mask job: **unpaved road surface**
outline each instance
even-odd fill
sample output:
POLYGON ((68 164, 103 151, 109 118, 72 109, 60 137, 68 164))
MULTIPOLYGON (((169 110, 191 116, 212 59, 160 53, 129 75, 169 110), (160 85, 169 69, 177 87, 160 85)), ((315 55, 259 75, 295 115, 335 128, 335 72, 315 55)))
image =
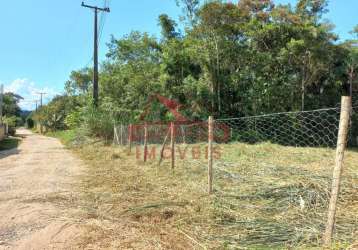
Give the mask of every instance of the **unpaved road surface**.
POLYGON ((74 244, 83 232, 80 225, 75 216, 79 209, 74 205, 70 206, 72 200, 76 199, 77 195, 73 190, 73 184, 81 173, 83 166, 82 162, 65 149, 57 139, 34 134, 24 129, 19 129, 18 134, 24 137, 18 148, 13 150, 0 152, 0 249, 74 249, 74 244))

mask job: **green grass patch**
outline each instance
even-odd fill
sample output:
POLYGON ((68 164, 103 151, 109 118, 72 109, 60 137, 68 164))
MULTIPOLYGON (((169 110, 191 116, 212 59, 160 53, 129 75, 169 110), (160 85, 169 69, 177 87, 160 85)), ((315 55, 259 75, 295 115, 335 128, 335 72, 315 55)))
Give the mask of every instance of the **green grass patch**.
POLYGON ((74 130, 62 130, 58 131, 50 132, 46 133, 47 136, 58 138, 63 144, 68 146, 69 145, 75 140, 76 136, 76 131, 74 130))
POLYGON ((3 139, 5 140, 0 141, 0 151, 14 149, 12 148, 17 148, 21 140, 22 139, 14 137, 10 137, 8 138, 3 139))

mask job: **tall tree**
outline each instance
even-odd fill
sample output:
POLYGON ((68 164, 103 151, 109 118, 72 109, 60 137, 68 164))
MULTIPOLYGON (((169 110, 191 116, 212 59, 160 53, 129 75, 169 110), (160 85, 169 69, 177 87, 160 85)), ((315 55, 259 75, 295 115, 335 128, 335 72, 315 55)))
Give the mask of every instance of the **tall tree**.
POLYGON ((161 30, 162 36, 163 38, 168 40, 174 38, 175 38, 180 34, 175 31, 177 25, 175 21, 170 18, 169 17, 169 16, 165 14, 161 14, 159 17, 159 25, 161 26, 161 30))

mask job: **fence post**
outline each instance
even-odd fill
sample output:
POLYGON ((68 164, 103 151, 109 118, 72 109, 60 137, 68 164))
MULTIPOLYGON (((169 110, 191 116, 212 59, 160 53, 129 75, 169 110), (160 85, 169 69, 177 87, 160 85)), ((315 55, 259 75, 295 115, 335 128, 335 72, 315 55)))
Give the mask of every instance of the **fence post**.
POLYGON ((164 153, 166 142, 170 133, 171 133, 171 128, 169 128, 164 139, 161 149, 160 153, 160 157, 158 165, 160 165, 163 159, 164 153))
POLYGON ((120 133, 121 137, 120 135, 121 141, 120 142, 122 146, 124 145, 123 136, 123 124, 121 124, 120 129, 120 133))
POLYGON ((185 127, 182 125, 180 125, 180 127, 182 134, 183 140, 183 144, 186 144, 186 136, 185 127))
POLYGON ((170 124, 171 130, 170 128, 171 140, 171 166, 173 170, 175 167, 175 126, 174 122, 171 122, 170 124))
POLYGON ((336 212, 337 201, 338 197, 343 166, 344 152, 346 147, 348 134, 349 124, 351 109, 351 97, 347 96, 342 96, 341 103, 341 108, 339 128, 335 160, 335 166, 333 172, 333 176, 331 194, 328 212, 328 217, 325 232, 323 238, 323 243, 327 246, 331 244, 332 236, 334 228, 336 212))
POLYGON ((213 178, 213 168, 212 170, 213 164, 213 149, 212 151, 213 139, 214 135, 213 131, 214 121, 212 116, 209 116, 208 125, 208 193, 211 194, 213 190, 212 186, 213 178))
POLYGON ((132 140, 133 130, 133 126, 131 123, 129 126, 128 140, 129 142, 129 154, 131 153, 132 145, 132 140))
POLYGON ((144 128, 144 162, 148 161, 147 160, 147 154, 148 150, 147 148, 148 132, 148 128, 147 123, 145 123, 144 128))
POLYGON ((115 123, 114 126, 114 135, 113 142, 116 146, 118 144, 117 129, 115 123))
MULTIPOLYGON (((118 132, 118 126, 116 126, 116 134, 117 144, 120 145, 119 137, 118 132)), ((122 125, 121 124, 121 126, 122 126, 122 125)))

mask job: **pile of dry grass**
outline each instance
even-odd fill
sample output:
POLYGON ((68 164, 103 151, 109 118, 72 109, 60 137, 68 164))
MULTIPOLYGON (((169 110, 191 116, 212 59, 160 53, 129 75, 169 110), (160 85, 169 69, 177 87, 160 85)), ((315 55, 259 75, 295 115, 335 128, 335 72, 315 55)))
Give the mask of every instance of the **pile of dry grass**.
MULTIPOLYGON (((82 242, 87 246, 145 249, 228 249, 253 248, 257 249, 272 248, 299 248, 303 249, 319 247, 325 221, 331 180, 331 171, 334 161, 334 151, 330 149, 285 147, 266 143, 258 145, 236 144, 221 145, 223 154, 221 160, 215 160, 214 195, 210 196, 206 195, 206 160, 178 159, 175 170, 171 170, 168 162, 164 161, 160 167, 155 160, 145 163, 136 159, 135 154, 128 155, 125 148, 107 146, 97 143, 75 150, 89 165, 87 173, 82 178, 80 188, 83 195, 79 202, 89 229, 88 237, 82 242)), ((358 212, 357 186, 358 152, 349 151, 347 155, 336 226, 335 248, 348 247, 357 238, 358 212)))

